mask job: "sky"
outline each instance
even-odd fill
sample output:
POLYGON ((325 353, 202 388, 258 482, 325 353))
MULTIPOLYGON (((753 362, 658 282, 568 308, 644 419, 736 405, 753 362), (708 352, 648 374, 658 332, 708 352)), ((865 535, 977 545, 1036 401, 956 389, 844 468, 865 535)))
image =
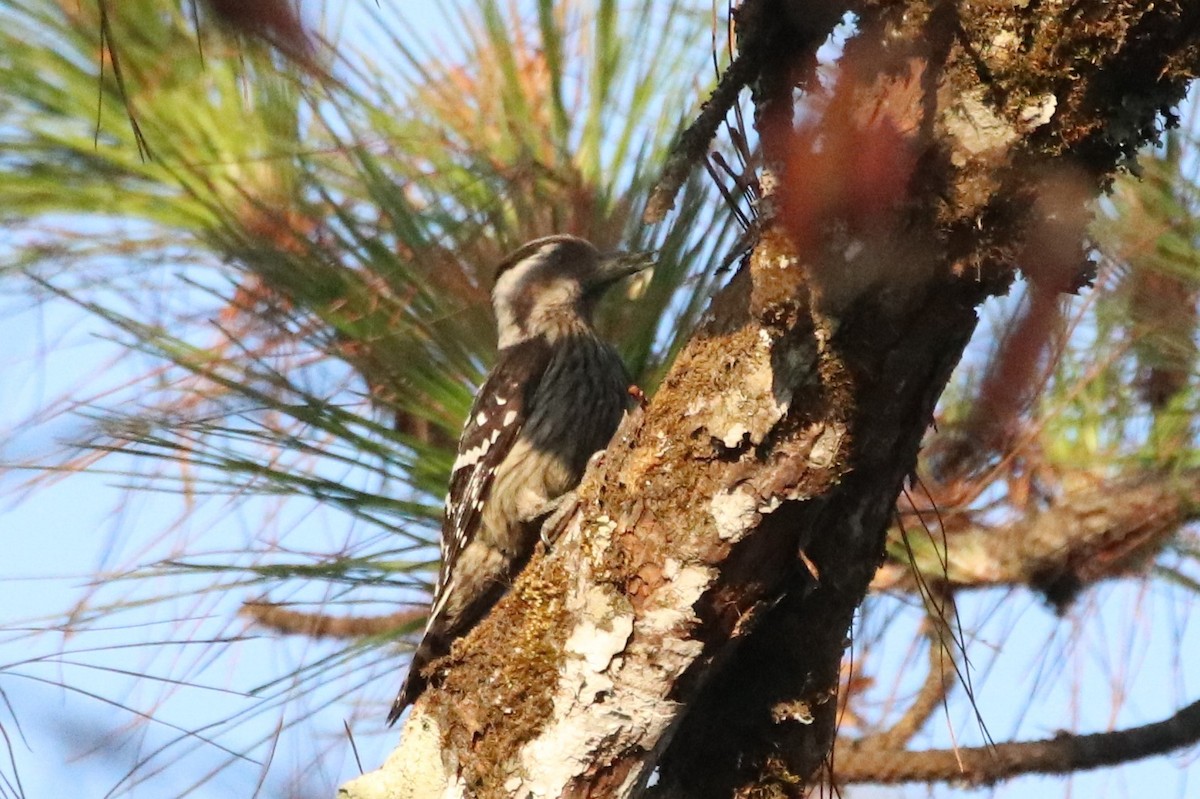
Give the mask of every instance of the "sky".
MULTIPOLYGON (((133 796, 176 796, 222 766, 235 753, 250 752, 255 762, 240 760, 190 795, 201 798, 251 795, 264 762, 273 764, 263 795, 329 796, 336 785, 358 773, 354 748, 366 769, 378 766, 397 738, 381 721, 404 668, 403 656, 383 650, 344 665, 346 679, 358 682, 344 701, 320 690, 284 708, 274 703, 294 666, 338 655, 339 645, 257 634, 235 615, 242 600, 253 597, 253 585, 203 595, 184 581, 166 606, 128 609, 97 633, 67 635, 43 630, 47 620, 59 618, 85 597, 132 603, 156 588, 104 579, 118 563, 154 563, 204 536, 205 546, 235 551, 267 536, 297 551, 334 551, 365 532, 332 513, 313 506, 276 507, 266 499, 235 508, 217 501, 188 516, 189 500, 176 494, 140 492, 131 502, 126 487, 137 474, 80 474, 28 491, 29 472, 0 471, 0 692, 0 712, 26 797, 102 797, 126 785, 123 778, 138 761, 148 757, 141 774, 163 770, 132 791, 133 796), (122 706, 152 711, 156 721, 146 725, 122 706), (176 531, 171 539, 155 536, 167 525, 176 531), (245 634, 250 639, 222 644, 223 638, 245 634), (313 722, 288 726, 309 711, 313 722), (287 782, 297 772, 302 785, 287 782)), ((1088 593, 1081 606, 1061 620, 1031 596, 994 590, 963 601, 964 627, 980 629, 972 669, 979 711, 993 740, 1047 736, 1066 728, 1093 730, 1157 720, 1200 695, 1200 671, 1188 666, 1200 653, 1200 634, 1189 613, 1194 597, 1182 587, 1113 584, 1088 593), (1114 688, 1129 700, 1114 709, 1114 688), (1061 688, 1074 680, 1082 687, 1076 693, 1061 688)), ((87 422, 71 415, 38 425, 24 424, 38 408, 96 377, 117 387, 146 367, 146 361, 115 361, 119 351, 100 322, 60 303, 23 311, 13 299, 0 316, 0 431, 10 431, 0 459, 10 463, 83 433, 87 422)), ((1193 796, 1200 792, 1200 755, 1195 751, 1063 781, 1056 778, 1026 777, 995 789, 991 796, 1028 798, 1145 796, 1150 785, 1156 799, 1193 796)), ((958 711, 939 716, 919 744, 977 744, 983 735, 977 719, 958 711)), ((871 661, 878 684, 890 684, 895 672, 912 674, 900 684, 912 686, 922 675, 907 643, 918 636, 915 627, 884 655, 871 661)), ((865 640, 883 625, 913 625, 914 616, 885 599, 870 603, 855 633, 865 640)), ((370 13, 351 2, 342 21, 344 43, 372 42, 370 13)), ((414 20, 414 29, 435 36, 445 22, 433 15, 414 20)), ((854 788, 849 797, 895 796, 878 788, 854 788)), ((927 788, 913 787, 904 796, 927 796, 927 788)), ((939 787, 935 796, 960 795, 939 787)))

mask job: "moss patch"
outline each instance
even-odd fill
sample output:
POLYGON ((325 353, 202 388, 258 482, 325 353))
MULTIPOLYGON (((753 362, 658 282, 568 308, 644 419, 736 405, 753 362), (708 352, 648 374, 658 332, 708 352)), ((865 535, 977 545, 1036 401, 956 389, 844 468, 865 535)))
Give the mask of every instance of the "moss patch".
POLYGON ((445 720, 441 728, 447 731, 447 747, 461 755, 460 767, 470 795, 483 798, 508 796, 505 783, 521 746, 536 736, 550 717, 568 626, 564 592, 569 580, 559 558, 539 564, 539 555, 516 582, 512 590, 468 637, 456 644, 448 660, 449 671, 430 711, 445 720))

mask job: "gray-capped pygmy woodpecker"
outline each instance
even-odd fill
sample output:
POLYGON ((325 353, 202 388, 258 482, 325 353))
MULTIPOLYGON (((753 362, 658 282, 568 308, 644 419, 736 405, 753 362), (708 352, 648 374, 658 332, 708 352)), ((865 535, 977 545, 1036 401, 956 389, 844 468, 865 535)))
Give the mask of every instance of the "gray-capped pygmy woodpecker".
POLYGON ((578 486, 590 456, 607 446, 631 400, 629 376, 615 348, 599 338, 591 323, 594 306, 609 286, 651 264, 647 254, 601 253, 589 242, 572 236, 556 235, 530 241, 507 257, 498 268, 492 298, 498 332, 498 359, 477 395, 458 444, 457 457, 452 468, 441 533, 441 565, 423 638, 413 654, 410 669, 387 718, 391 725, 428 685, 428 664, 449 652, 452 641, 468 632, 502 596, 532 555, 539 537, 540 525, 555 502, 578 486))

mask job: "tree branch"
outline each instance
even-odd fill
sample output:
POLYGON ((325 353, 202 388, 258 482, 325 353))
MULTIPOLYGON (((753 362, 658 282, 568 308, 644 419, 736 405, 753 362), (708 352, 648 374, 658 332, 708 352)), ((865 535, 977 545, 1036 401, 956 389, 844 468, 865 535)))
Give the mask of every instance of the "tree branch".
POLYGON ((426 607, 412 608, 381 616, 359 617, 342 617, 328 614, 293 610, 284 604, 255 600, 244 602, 238 613, 256 624, 280 634, 299 635, 315 638, 359 638, 375 635, 393 634, 405 628, 418 629, 427 617, 428 611, 426 607))
POLYGON ((698 116, 681 135, 665 164, 662 175, 652 192, 643 214, 643 221, 651 224, 661 222, 674 206, 675 198, 696 163, 703 159, 720 125, 736 102, 741 90, 753 80, 757 73, 758 65, 755 58, 739 53, 722 75, 715 89, 702 106, 698 116))
POLYGON ((1113 482, 1083 474, 1062 482, 1068 486, 1051 507, 1004 526, 975 525, 956 516, 947 518, 945 541, 909 533, 907 546, 895 542, 896 530, 889 545, 893 560, 878 572, 872 584, 875 590, 916 590, 914 568, 928 584, 975 588, 1002 585, 1026 586, 1042 592, 1061 609, 1084 587, 1143 568, 1182 525, 1200 517, 1200 471, 1166 474, 1156 471, 1113 482))
POLYGON ((784 28, 795 36, 790 45, 815 57, 815 50, 825 39, 850 6, 849 1, 827 0, 808 3, 804 14, 785 21, 788 12, 778 0, 746 0, 737 10, 735 16, 738 38, 738 53, 724 73, 697 116, 680 137, 664 166, 662 175, 652 192, 643 215, 644 222, 659 223, 674 206, 674 199, 696 163, 703 159, 719 127, 737 101, 741 90, 759 80, 764 52, 768 47, 767 42, 784 28))
POLYGON ((1198 700, 1165 720, 1123 730, 1084 735, 1064 734, 1041 741, 1004 743, 995 746, 946 750, 910 751, 888 747, 838 744, 834 779, 842 783, 965 782, 971 785, 989 785, 1001 780, 1027 774, 1064 774, 1117 765, 1167 753, 1200 741, 1200 704, 1198 700))

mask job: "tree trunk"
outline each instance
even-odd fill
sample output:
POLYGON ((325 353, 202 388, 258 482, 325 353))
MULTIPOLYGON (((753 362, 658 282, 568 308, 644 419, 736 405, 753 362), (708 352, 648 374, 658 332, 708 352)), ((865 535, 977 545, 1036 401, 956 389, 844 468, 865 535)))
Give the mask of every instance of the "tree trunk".
POLYGON ((737 12, 742 76, 753 86, 765 158, 761 226, 753 252, 718 298, 647 408, 626 420, 602 462, 589 472, 553 549, 535 557, 507 596, 443 664, 446 677, 419 701, 397 751, 382 769, 343 786, 342 797, 507 796, 638 796, 657 770, 655 793, 665 797, 798 796, 820 780, 834 740, 837 675, 853 616, 881 560, 886 529, 938 397, 977 324, 976 305, 1009 287, 1019 266, 1029 279, 1054 290, 1073 290, 1086 280, 1085 206, 1123 161, 1158 132, 1159 116, 1181 98, 1188 78, 1200 68, 1200 9, 1192 2, 1081 0, 1074 2, 873 2, 845 4, 748 0, 737 12), (810 82, 814 51, 843 12, 853 10, 858 22, 818 121, 792 121, 792 86, 810 82))

